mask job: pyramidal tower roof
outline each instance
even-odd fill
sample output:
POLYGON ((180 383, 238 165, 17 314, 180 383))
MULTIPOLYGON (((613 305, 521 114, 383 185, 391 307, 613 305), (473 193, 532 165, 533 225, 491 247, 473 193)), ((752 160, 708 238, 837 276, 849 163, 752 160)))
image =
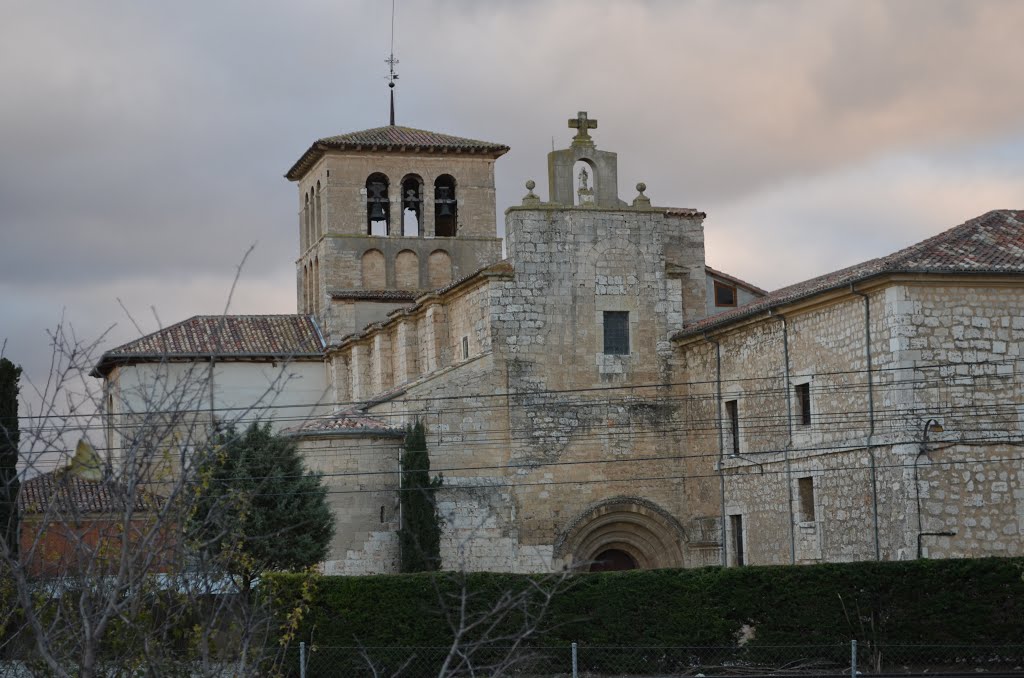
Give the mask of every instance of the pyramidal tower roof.
POLYGON ((284 176, 293 182, 299 179, 329 150, 377 152, 483 155, 496 158, 509 151, 509 147, 501 144, 395 125, 380 127, 322 138, 313 143, 284 176))

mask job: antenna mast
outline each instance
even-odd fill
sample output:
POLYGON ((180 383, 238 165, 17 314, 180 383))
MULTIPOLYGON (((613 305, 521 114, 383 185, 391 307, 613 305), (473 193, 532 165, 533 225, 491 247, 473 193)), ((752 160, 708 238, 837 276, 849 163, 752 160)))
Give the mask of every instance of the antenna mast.
POLYGON ((395 126, 395 115, 394 94, 395 82, 399 77, 395 70, 395 66, 400 61, 394 57, 394 31, 395 9, 395 0, 392 0, 391 35, 391 47, 389 57, 385 61, 389 66, 388 85, 390 92, 390 125, 395 126))

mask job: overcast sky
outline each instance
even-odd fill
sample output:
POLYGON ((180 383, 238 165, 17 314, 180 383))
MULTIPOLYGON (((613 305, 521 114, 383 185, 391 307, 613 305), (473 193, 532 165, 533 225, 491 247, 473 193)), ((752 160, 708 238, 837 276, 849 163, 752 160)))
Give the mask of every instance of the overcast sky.
MULTIPOLYGON (((770 289, 892 251, 994 208, 1024 208, 1024 3, 1013 0, 782 1, 397 0, 398 124, 505 143, 513 149, 497 163, 499 213, 524 194, 523 181, 532 177, 545 197, 545 153, 572 138, 565 121, 583 109, 600 122, 593 135, 600 148, 619 152, 620 197, 631 201, 636 181, 645 181, 654 204, 704 210, 708 264, 770 289)), ((64 314, 80 337, 95 337, 112 325, 107 348, 137 336, 118 299, 146 331, 198 314, 223 311, 234 271, 249 246, 255 243, 229 311, 237 313, 294 313, 297 189, 281 176, 315 138, 386 124, 390 5, 386 0, 168 3, 5 0, 0 34, 0 340, 31 381, 43 381, 49 363, 46 331, 64 314)))

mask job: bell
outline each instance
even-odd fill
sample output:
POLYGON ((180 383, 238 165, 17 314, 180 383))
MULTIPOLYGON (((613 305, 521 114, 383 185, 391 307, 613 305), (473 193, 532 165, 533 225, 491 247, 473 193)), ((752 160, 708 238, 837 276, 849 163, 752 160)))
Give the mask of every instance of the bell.
POLYGON ((369 219, 372 221, 386 220, 386 215, 381 203, 377 202, 372 202, 370 210, 369 219))
POLYGON ((446 217, 448 216, 452 216, 453 212, 451 208, 451 201, 445 201, 440 203, 438 212, 438 216, 446 217))

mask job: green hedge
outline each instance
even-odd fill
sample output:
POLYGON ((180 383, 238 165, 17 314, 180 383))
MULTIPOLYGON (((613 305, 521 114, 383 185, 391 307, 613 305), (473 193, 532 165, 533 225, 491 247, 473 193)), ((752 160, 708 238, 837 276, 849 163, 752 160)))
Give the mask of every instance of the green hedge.
MULTIPOLYGON (((753 645, 846 643, 852 638, 876 644, 985 644, 1024 643, 1024 559, 927 560, 926 561, 644 571, 574 575, 545 616, 546 632, 534 643, 560 647, 574 640, 589 645, 639 646, 734 645, 743 625, 753 627, 753 645)), ((443 615, 443 608, 453 609, 459 591, 467 590, 474 609, 486 609, 504 592, 528 589, 531 579, 522 575, 479 573, 463 576, 447 573, 320 578, 309 609, 304 615, 296 638, 321 646, 445 646, 451 641, 451 629, 443 615)), ((277 574, 269 578, 280 609, 293 609, 303 577, 277 574)), ((515 615, 506 622, 510 629, 520 621, 515 615)))

